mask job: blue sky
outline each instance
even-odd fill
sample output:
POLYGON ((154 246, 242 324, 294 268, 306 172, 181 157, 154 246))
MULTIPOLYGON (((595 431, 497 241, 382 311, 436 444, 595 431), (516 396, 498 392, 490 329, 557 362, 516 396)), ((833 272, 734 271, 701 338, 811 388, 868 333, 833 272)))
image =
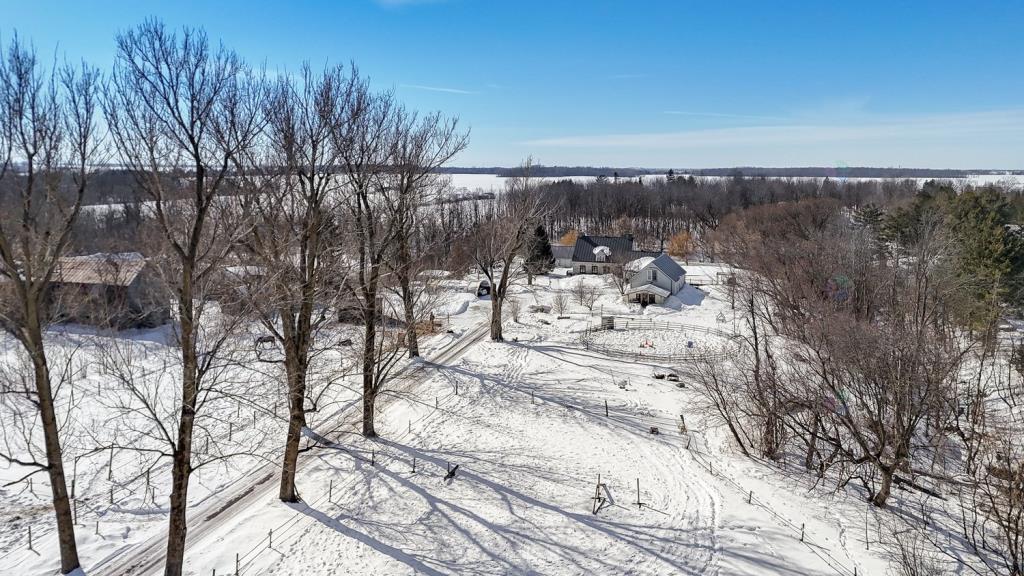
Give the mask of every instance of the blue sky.
POLYGON ((200 26, 253 62, 265 62, 272 70, 294 70, 304 59, 316 64, 355 61, 377 88, 392 89, 411 107, 457 115, 473 129, 469 148, 455 161, 460 165, 513 165, 529 154, 541 163, 660 167, 781 166, 876 166, 1024 168, 1024 2, 844 2, 820 1, 792 2, 447 0, 227 1, 188 2, 0 0, 0 30, 5 42, 14 30, 34 41, 39 52, 85 58, 107 69, 113 57, 114 34, 154 15, 172 26, 200 26))

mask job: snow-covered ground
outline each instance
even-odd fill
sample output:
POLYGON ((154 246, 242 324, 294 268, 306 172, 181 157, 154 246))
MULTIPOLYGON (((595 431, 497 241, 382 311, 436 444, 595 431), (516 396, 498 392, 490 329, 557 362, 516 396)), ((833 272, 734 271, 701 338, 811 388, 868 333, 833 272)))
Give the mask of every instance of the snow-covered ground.
MULTIPOLYGON (((625 304, 607 277, 549 275, 514 289, 523 306, 518 323, 507 318, 504 344, 489 341, 484 330, 490 303, 467 293, 473 277, 446 281, 447 296, 437 315, 451 315, 452 334, 441 333, 428 344, 427 361, 414 364, 383 398, 377 419, 382 438, 368 441, 357 433, 358 411, 351 410, 329 446, 305 456, 297 481, 304 503, 289 506, 278 501, 273 463, 243 462, 195 477, 187 561, 188 574, 234 574, 237 560, 241 574, 785 574, 883 574, 886 568, 877 545, 879 520, 858 495, 815 486, 806 473, 739 456, 725 431, 708 424, 691 389, 651 376, 679 367, 618 360, 582 349, 580 334, 602 314, 616 314, 723 330, 734 326, 728 295, 722 286, 691 287, 669 306, 640 308, 625 304), (559 290, 570 296, 569 319, 528 309, 533 304, 551 305, 559 290), (572 299, 573 286, 583 281, 602 290, 592 311, 572 299)), ((85 517, 78 534, 87 574, 154 574, 157 569, 126 572, 120 568, 162 537, 166 503, 159 492, 154 506, 142 497, 85 517), (94 519, 101 518, 99 534, 94 534, 94 519)), ((37 484, 34 498, 18 485, 1 492, 7 521, 0 530, 0 574, 53 574, 56 557, 44 489, 37 484), (27 550, 23 535, 26 518, 37 529, 36 552, 27 550)), ((674 331, 657 335, 659 346, 685 346, 686 335, 674 331)), ((719 267, 687 264, 687 272, 714 278, 719 267)), ((335 399, 340 406, 356 401, 355 389, 344 389, 335 399)), ((116 465, 115 479, 133 475, 132 462, 116 465)), ((107 461, 101 456, 90 473, 105 479, 107 461)), ((256 430, 270 429, 258 414, 256 430)))

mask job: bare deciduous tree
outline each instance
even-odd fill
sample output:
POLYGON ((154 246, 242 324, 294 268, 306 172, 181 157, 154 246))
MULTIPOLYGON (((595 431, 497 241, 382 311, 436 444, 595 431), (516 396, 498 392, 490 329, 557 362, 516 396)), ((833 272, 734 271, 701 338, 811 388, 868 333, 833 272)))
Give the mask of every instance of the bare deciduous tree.
POLYGON ((186 514, 189 478, 193 470, 193 433, 208 373, 216 367, 216 358, 229 333, 219 330, 205 335, 202 324, 212 296, 217 291, 217 273, 237 237, 246 231, 246 223, 234 221, 230 216, 242 212, 232 205, 245 199, 231 196, 234 161, 250 148, 262 128, 264 89, 237 55, 223 48, 211 49, 205 33, 187 28, 177 35, 156 21, 150 21, 117 36, 117 59, 104 106, 108 123, 123 164, 132 169, 140 189, 150 198, 161 241, 155 260, 162 269, 168 297, 177 304, 176 337, 181 356, 180 409, 168 426, 173 433, 172 480, 165 575, 182 574, 187 528, 186 514))
POLYGON ((553 296, 553 309, 558 316, 563 316, 568 312, 569 300, 568 296, 564 291, 560 290, 553 296))
POLYGON ((528 241, 533 230, 532 226, 543 218, 544 210, 541 198, 533 187, 530 177, 531 162, 529 158, 523 165, 519 176, 509 178, 506 182, 506 190, 480 227, 470 239, 473 260, 478 270, 485 275, 491 286, 491 301, 490 338, 495 341, 503 341, 502 324, 503 307, 510 286, 525 274, 524 261, 519 255, 528 241))
POLYGON ((439 197, 438 193, 448 181, 436 171, 468 145, 468 134, 459 130, 458 118, 445 118, 436 112, 422 117, 401 107, 396 107, 392 121, 388 155, 382 176, 384 186, 391 191, 390 217, 395 223, 394 251, 390 265, 397 279, 406 327, 406 344, 410 358, 419 356, 416 313, 417 295, 416 280, 421 267, 423 248, 417 249, 414 239, 421 212, 439 197))
POLYGON ((328 311, 339 304, 341 280, 346 274, 341 252, 337 207, 344 192, 341 181, 332 171, 342 158, 333 134, 350 104, 358 77, 348 77, 340 66, 315 74, 308 65, 304 65, 298 78, 284 77, 273 86, 266 105, 265 155, 239 159, 239 173, 252 172, 244 180, 250 196, 254 222, 249 234, 240 239, 238 254, 242 260, 255 264, 257 270, 240 278, 247 302, 258 320, 282 347, 289 412, 289 423, 282 464, 279 498, 287 502, 296 502, 295 476, 302 430, 306 423, 306 413, 316 408, 307 393, 308 377, 322 327, 332 318, 328 311))
POLYGON ((67 573, 80 567, 67 491, 55 399, 58 389, 53 380, 43 332, 53 316, 47 301, 82 202, 99 143, 96 119, 101 78, 96 70, 83 65, 78 71, 69 65, 48 74, 38 65, 35 54, 15 38, 5 53, 0 53, 0 328, 15 337, 31 360, 33 387, 23 389, 25 399, 36 411, 29 420, 40 419, 45 448, 44 460, 13 454, 0 454, 7 462, 49 474, 60 549, 61 572, 67 573))

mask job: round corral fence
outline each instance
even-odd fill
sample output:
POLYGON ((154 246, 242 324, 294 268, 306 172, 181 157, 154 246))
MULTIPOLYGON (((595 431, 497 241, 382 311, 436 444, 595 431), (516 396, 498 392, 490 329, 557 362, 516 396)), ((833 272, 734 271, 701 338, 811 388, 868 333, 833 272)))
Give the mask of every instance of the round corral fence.
POLYGON ((614 317, 606 316, 600 318, 582 333, 581 341, 585 349, 613 357, 632 360, 671 363, 684 363, 702 359, 724 358, 732 355, 740 343, 738 336, 718 329, 642 318, 614 317))

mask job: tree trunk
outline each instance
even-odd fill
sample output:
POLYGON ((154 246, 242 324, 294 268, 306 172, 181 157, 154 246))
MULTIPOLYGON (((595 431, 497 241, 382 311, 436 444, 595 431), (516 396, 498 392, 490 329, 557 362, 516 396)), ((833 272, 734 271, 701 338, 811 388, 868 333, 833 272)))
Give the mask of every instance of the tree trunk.
MULTIPOLYGON (((43 429, 48 471, 56 520, 61 558, 61 573, 66 574, 80 567, 75 539, 73 517, 66 486, 59 435, 59 429, 52 394, 49 369, 42 340, 42 332, 37 321, 29 330, 29 342, 32 349, 28 350, 32 358, 41 419, 43 429)), ((30 319, 38 320, 38 314, 30 314, 30 319)))
POLYGON ((298 455, 302 429, 305 424, 304 402, 305 392, 305 375, 298 364, 297 359, 286 360, 286 369, 288 373, 289 407, 289 422, 284 453, 279 494, 279 499, 284 502, 298 502, 298 497, 295 488, 295 483, 298 455))
POLYGON ((190 449, 186 450, 180 447, 183 440, 191 444, 191 432, 192 422, 190 417, 187 427, 189 432, 184 432, 186 425, 184 415, 186 409, 183 408, 181 431, 178 438, 179 446, 173 454, 172 477, 172 489, 170 497, 169 520, 165 572, 165 576, 178 576, 182 575, 187 529, 187 521, 186 514, 188 487, 190 472, 190 449))
POLYGON ((813 470, 813 461, 816 449, 819 431, 819 421, 815 416, 810 439, 807 448, 804 465, 807 470, 813 470))
POLYGON ((886 506, 887 500, 890 495, 893 478, 894 469, 884 468, 880 470, 882 477, 882 482, 881 486, 872 499, 872 504, 877 507, 882 508, 886 506))
POLYGON ((493 341, 499 342, 503 341, 502 324, 502 307, 504 298, 503 296, 499 297, 496 292, 492 292, 492 309, 490 325, 490 336, 493 341))
POLYGON ((191 456, 195 413, 198 391, 198 367, 191 295, 191 272, 186 270, 183 276, 183 285, 179 302, 181 328, 182 376, 182 403, 176 444, 172 457, 172 486, 170 498, 165 576, 181 576, 183 569, 187 524, 188 487, 191 471, 191 456))
POLYGON ((418 345, 418 336, 416 328, 415 301, 413 292, 409 278, 407 274, 401 274, 400 277, 404 314, 404 319, 406 323, 406 342, 408 349, 409 358, 416 358, 420 356, 418 345))
POLYGON ((376 298, 371 298, 367 304, 367 308, 364 312, 364 339, 363 362, 363 406, 362 433, 364 437, 372 438, 377 436, 374 424, 374 415, 376 391, 375 379, 376 313, 376 298))

